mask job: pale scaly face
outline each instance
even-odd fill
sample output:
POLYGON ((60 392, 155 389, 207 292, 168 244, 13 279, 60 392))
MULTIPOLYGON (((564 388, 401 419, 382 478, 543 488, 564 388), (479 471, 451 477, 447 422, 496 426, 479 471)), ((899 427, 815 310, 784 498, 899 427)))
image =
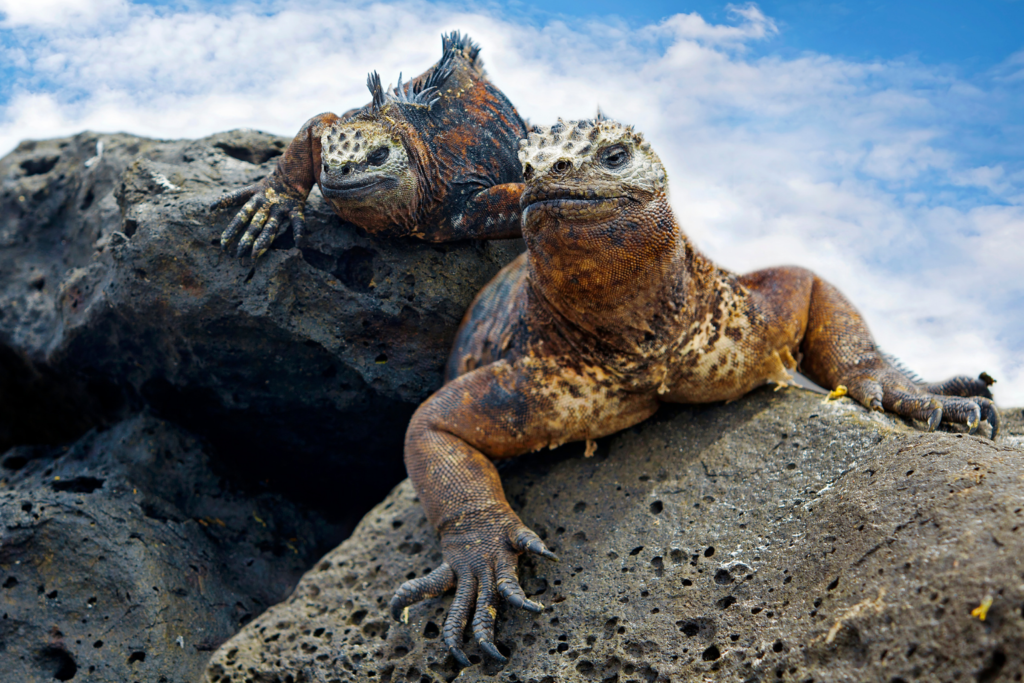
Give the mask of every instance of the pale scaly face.
POLYGON ((321 136, 321 154, 322 162, 321 183, 324 196, 342 213, 363 208, 389 210, 412 201, 417 181, 411 168, 408 154, 400 138, 376 121, 355 120, 331 127, 321 136))
POLYGON ((560 121, 551 127, 542 127, 520 143, 519 158, 523 166, 527 194, 543 192, 543 188, 560 189, 564 197, 586 199, 573 189, 586 187, 586 196, 595 197, 645 195, 667 192, 667 175, 660 160, 640 133, 634 132, 632 128, 611 120, 560 121))

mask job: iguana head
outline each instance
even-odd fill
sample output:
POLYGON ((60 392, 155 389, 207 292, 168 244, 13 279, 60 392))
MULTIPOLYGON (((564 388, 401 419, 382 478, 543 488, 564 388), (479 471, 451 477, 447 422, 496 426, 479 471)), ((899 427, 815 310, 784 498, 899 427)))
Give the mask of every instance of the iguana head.
POLYGON ((582 222, 597 220, 605 214, 614 214, 618 207, 630 202, 645 203, 667 192, 667 176, 660 160, 640 133, 634 132, 633 128, 599 116, 596 120, 561 121, 550 127, 536 127, 527 139, 520 141, 519 157, 523 167, 526 188, 522 200, 523 211, 547 213, 568 220, 582 222))
POLYGON ((373 101, 352 118, 331 127, 322 134, 320 184, 323 193, 341 216, 373 231, 391 223, 414 220, 418 202, 437 189, 438 182, 432 182, 434 161, 427 139, 436 134, 430 126, 443 125, 445 105, 458 98, 458 93, 452 93, 451 77, 459 70, 461 79, 482 77, 482 66, 478 58, 479 48, 467 37, 454 32, 443 36, 443 56, 425 76, 403 84, 400 74, 397 87, 383 88, 378 73, 373 71, 366 80, 373 101))
POLYGON ((524 237, 527 243, 534 281, 547 292, 548 299, 561 299, 567 307, 595 306, 608 308, 636 298, 643 290, 661 287, 660 275, 679 254, 682 236, 667 200, 667 176, 661 161, 642 136, 631 128, 599 116, 596 120, 561 121, 550 127, 538 127, 520 144, 519 157, 523 167, 526 186, 521 199, 524 237))
POLYGON ((340 210, 360 207, 385 211, 410 202, 414 195, 418 179, 410 164, 409 155, 398 131, 381 120, 357 118, 327 129, 321 137, 321 168, 320 180, 323 196, 340 210))
MULTIPOLYGON (((343 216, 362 219, 365 224, 369 214, 378 213, 383 217, 409 207, 414 201, 419 180, 409 150, 405 108, 420 108, 428 110, 436 101, 436 85, 425 83, 414 89, 412 83, 404 85, 399 75, 398 87, 389 92, 383 91, 378 73, 372 72, 366 84, 374 98, 368 108, 352 119, 331 127, 321 136, 321 187, 324 195, 343 216)), ((443 67, 439 76, 444 77, 443 67)))

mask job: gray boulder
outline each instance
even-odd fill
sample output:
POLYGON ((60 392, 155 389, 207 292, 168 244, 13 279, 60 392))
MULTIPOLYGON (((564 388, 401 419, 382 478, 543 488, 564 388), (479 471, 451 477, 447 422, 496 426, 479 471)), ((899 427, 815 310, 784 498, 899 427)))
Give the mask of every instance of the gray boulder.
POLYGON ((445 357, 463 312, 477 291, 519 250, 520 242, 432 245, 413 240, 373 240, 337 218, 315 192, 306 210, 310 236, 298 246, 285 234, 258 263, 223 253, 217 239, 235 209, 210 214, 205 207, 223 192, 252 182, 269 173, 288 140, 251 131, 233 131, 198 140, 160 141, 129 136, 86 133, 65 139, 23 143, 0 162, 0 437, 0 450, 21 443, 61 443, 146 405, 208 438, 227 462, 244 467, 249 476, 341 512, 367 509, 404 475, 400 455, 404 426, 415 407, 441 384, 445 357), (359 483, 339 494, 339 481, 359 483))
POLYGON ((212 656, 204 678, 207 683, 372 681, 383 683, 467 680, 548 683, 575 681, 888 681, 1018 681, 1024 668, 1024 422, 1020 410, 1004 411, 1005 433, 997 442, 961 433, 924 433, 892 417, 867 412, 848 399, 830 402, 802 389, 763 390, 728 405, 666 408, 652 420, 601 442, 596 456, 586 459, 578 446, 523 457, 501 470, 511 505, 562 559, 556 564, 529 557, 521 561, 521 581, 528 595, 548 606, 540 615, 500 608, 497 641, 510 660, 504 667, 486 659, 472 642, 466 646, 474 665, 460 673, 438 638, 451 594, 411 607, 407 625, 390 621, 386 604, 399 583, 432 570, 441 560, 438 542, 406 480, 364 518, 353 535, 307 573, 289 599, 256 618, 212 656))
POLYGON ((137 681, 174 683, 197 680, 210 653, 258 613, 287 596, 307 566, 350 531, 271 492, 239 490, 213 471, 203 445, 193 435, 160 420, 142 414, 104 431, 94 430, 69 447, 22 446, 0 455, 0 680, 33 683, 64 681, 99 683, 137 681))

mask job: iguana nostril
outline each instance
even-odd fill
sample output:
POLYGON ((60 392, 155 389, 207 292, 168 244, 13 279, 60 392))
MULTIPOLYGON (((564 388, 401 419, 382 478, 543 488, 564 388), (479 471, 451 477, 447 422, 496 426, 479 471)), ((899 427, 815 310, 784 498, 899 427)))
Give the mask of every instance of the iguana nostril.
POLYGON ((531 180, 534 174, 534 170, 532 166, 528 164, 525 164, 523 170, 523 174, 524 180, 529 181, 531 180))
POLYGON ((341 172, 342 175, 348 175, 351 171, 351 167, 348 165, 346 165, 342 167, 341 172))

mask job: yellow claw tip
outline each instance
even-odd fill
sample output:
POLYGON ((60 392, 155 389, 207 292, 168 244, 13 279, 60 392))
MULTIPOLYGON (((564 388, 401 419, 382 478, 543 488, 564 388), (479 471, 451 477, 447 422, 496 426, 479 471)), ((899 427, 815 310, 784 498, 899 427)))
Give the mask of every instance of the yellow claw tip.
POLYGON ((985 621, 988 612, 994 601, 993 597, 989 595, 984 598, 979 606, 972 610, 971 615, 978 618, 982 621, 985 621))

